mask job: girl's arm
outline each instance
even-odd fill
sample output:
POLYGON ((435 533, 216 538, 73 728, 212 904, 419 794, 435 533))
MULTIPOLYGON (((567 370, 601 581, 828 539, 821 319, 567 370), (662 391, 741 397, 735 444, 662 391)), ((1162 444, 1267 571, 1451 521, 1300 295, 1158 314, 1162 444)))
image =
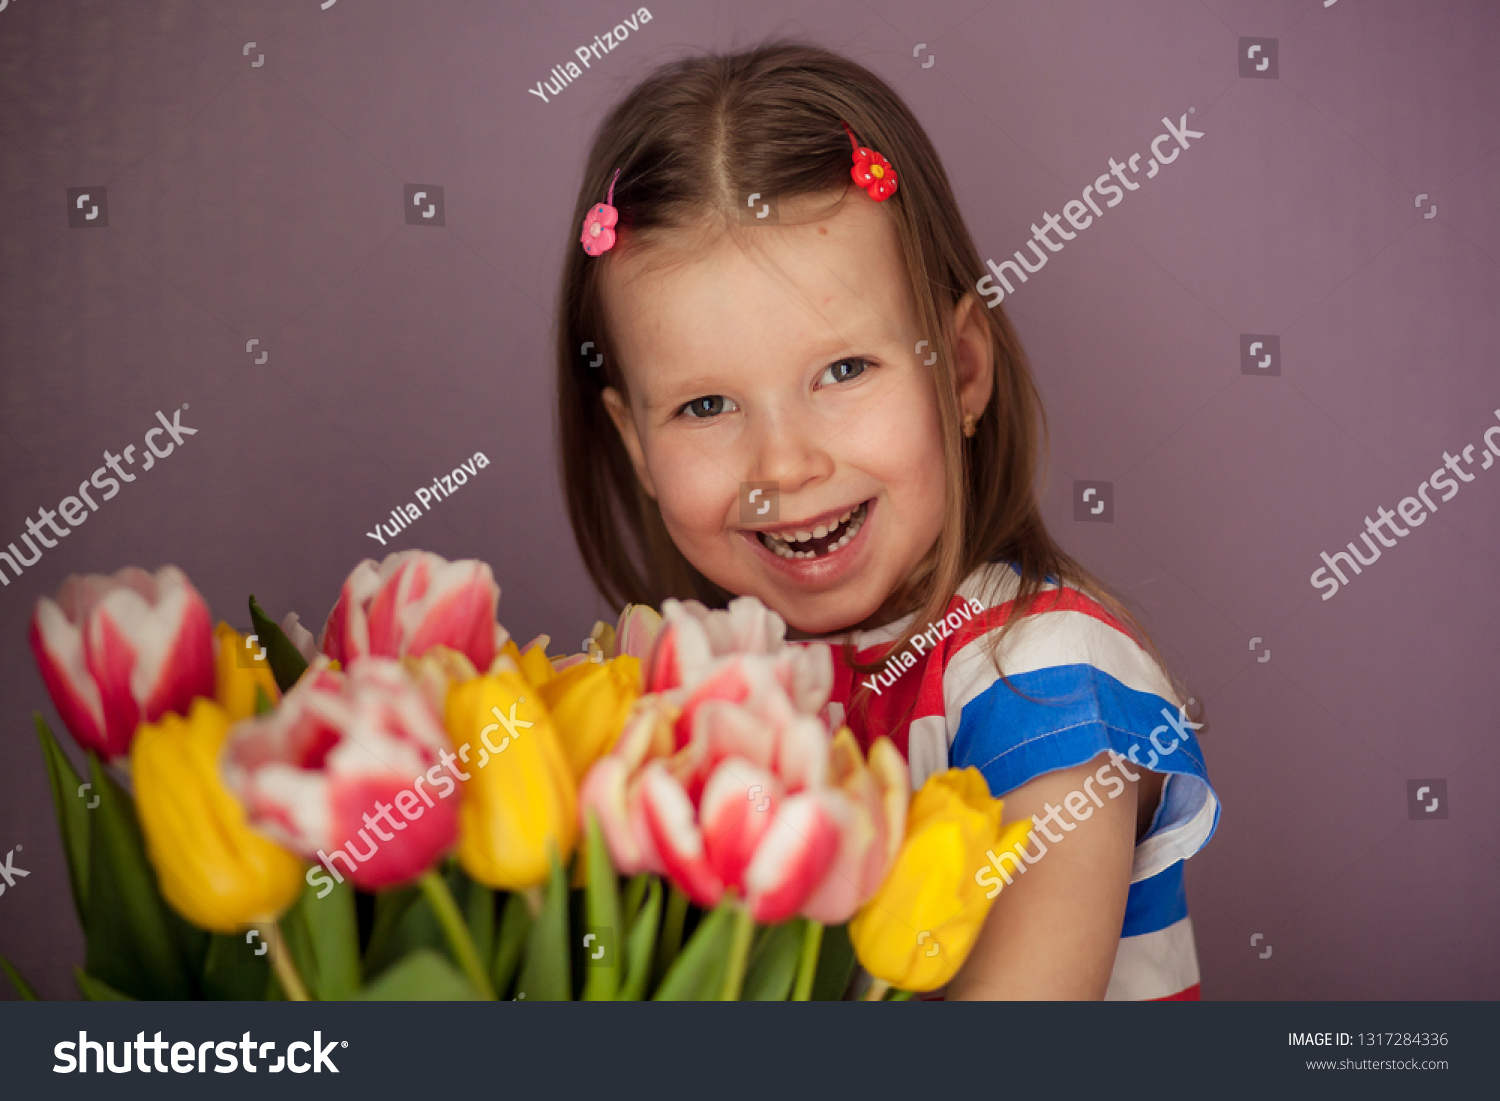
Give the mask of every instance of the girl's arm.
MULTIPOLYGON (((1126 780, 1124 791, 1095 805, 1085 785, 1110 758, 1103 753, 1089 762, 1036 778, 1004 796, 1004 823, 1035 816, 1058 841, 1051 841, 1040 827, 1034 829, 1027 851, 1035 855, 1044 843, 1048 850, 1021 875, 1005 862, 1013 882, 1000 891, 968 959, 946 989, 948 999, 1101 999, 1107 988, 1122 929, 1137 834, 1137 784, 1126 780), (1082 793, 1092 814, 1080 822, 1061 808, 1048 821, 1049 807, 1063 808, 1065 799, 1074 791, 1082 793)), ((1092 791, 1106 790, 1094 779, 1092 791)))

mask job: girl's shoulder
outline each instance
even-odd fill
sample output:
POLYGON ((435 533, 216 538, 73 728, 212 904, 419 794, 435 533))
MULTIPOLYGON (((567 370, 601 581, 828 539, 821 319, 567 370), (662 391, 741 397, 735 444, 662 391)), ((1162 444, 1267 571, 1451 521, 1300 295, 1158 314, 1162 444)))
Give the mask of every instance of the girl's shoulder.
POLYGON ((1166 673, 1119 619, 1088 593, 1051 582, 1002 633, 1019 590, 1019 574, 1007 563, 992 563, 966 577, 941 620, 928 625, 901 652, 888 652, 910 623, 906 620, 852 638, 860 661, 886 660, 879 674, 856 673, 836 662, 835 699, 847 699, 860 684, 870 689, 849 722, 864 743, 884 733, 908 758, 914 787, 931 774, 950 767, 975 767, 984 775, 993 794, 1001 796, 1048 772, 1074 767, 1108 753, 1129 772, 1159 772, 1167 782, 1152 830, 1153 868, 1167 855, 1180 859, 1206 842, 1217 822, 1219 805, 1209 782, 1196 731, 1166 673))

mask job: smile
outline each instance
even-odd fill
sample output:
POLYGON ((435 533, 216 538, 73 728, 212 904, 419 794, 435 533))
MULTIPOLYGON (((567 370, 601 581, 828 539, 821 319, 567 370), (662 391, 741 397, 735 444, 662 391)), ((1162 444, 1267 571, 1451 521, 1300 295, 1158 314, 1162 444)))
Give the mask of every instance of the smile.
POLYGON ((762 545, 779 557, 791 559, 804 559, 817 558, 833 553, 850 542, 858 534, 868 515, 868 502, 864 502, 827 525, 819 524, 811 528, 776 534, 764 531, 755 533, 762 545))

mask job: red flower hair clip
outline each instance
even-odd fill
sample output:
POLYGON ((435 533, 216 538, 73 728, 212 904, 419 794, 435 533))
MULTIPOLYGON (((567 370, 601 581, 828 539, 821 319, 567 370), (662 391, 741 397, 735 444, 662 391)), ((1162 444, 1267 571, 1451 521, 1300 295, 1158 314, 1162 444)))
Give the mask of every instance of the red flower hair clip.
POLYGON ((612 204, 614 187, 621 170, 616 169, 609 188, 605 203, 596 205, 589 210, 584 219, 580 240, 586 253, 592 257, 600 256, 614 246, 617 235, 615 230, 619 217, 618 212, 612 204))
POLYGON ((897 191, 897 172, 886 158, 876 151, 860 145, 849 126, 841 120, 840 124, 848 135, 853 149, 853 163, 850 174, 856 185, 865 190, 874 201, 883 201, 897 191))

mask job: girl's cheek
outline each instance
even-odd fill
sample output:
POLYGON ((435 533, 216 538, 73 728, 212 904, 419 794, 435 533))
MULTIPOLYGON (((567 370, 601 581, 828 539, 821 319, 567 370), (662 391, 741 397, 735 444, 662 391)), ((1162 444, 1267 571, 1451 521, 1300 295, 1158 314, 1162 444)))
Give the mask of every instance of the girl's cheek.
POLYGON ((723 469, 700 449, 680 441, 664 438, 648 446, 647 461, 657 493, 657 500, 665 522, 675 539, 695 541, 714 537, 721 531, 737 491, 737 484, 729 481, 723 469))

